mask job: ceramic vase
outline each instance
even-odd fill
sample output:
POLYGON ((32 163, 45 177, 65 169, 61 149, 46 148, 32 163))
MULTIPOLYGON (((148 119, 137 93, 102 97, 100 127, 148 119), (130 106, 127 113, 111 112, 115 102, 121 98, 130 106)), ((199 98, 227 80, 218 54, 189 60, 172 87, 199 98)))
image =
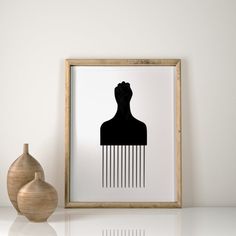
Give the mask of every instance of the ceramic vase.
POLYGON ((8 171, 7 180, 7 185, 8 193, 10 200, 17 211, 20 215, 20 213, 17 202, 17 196, 18 192, 21 188, 23 186, 27 183, 34 179, 35 172, 40 172, 42 176, 43 180, 44 178, 44 173, 43 169, 37 160, 35 159, 29 154, 28 149, 28 144, 24 144, 23 153, 23 154, 14 161, 10 167, 8 171))
POLYGON ((56 191, 53 186, 52 186, 44 181, 42 177, 40 172, 36 172, 34 180, 33 180, 24 186, 19 190, 17 198, 18 206, 20 210, 21 213, 25 216, 31 221, 36 222, 43 222, 47 220, 49 216, 53 213, 57 206, 58 200, 57 192, 56 191))

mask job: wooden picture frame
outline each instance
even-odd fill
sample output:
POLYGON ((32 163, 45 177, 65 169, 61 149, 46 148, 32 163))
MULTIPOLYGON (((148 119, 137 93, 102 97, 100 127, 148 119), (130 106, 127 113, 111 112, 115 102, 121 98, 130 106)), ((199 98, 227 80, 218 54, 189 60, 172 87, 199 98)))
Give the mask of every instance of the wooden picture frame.
MULTIPOLYGON (((182 185, 181 152, 181 59, 67 59, 65 62, 66 75, 65 96, 65 208, 98 208, 102 207, 109 208, 177 208, 182 206, 182 185), (82 188, 73 186, 81 186, 75 181, 79 178, 73 176, 79 174, 74 170, 76 161, 73 159, 85 158, 85 154, 82 158, 79 151, 75 156, 74 145, 74 138, 75 126, 77 126, 77 119, 73 118, 77 106, 74 101, 75 96, 82 96, 83 92, 76 91, 74 87, 76 87, 74 81, 79 81, 78 78, 83 80, 83 86, 81 83, 81 87, 86 88, 86 77, 90 78, 92 73, 93 77, 103 78, 107 77, 106 73, 110 73, 111 81, 114 76, 114 82, 120 74, 122 78, 129 78, 128 76, 138 75, 139 72, 144 74, 148 85, 143 84, 136 88, 138 88, 147 86, 146 91, 148 94, 148 89, 153 90, 148 83, 149 75, 155 78, 155 73, 156 73, 161 86, 163 80, 161 76, 167 76, 168 80, 168 85, 163 83, 163 87, 167 89, 171 88, 168 94, 172 94, 171 99, 167 99, 172 107, 168 108, 169 111, 173 110, 173 117, 171 117, 173 125, 171 136, 167 140, 172 140, 173 146, 169 148, 173 151, 173 156, 163 154, 163 156, 167 156, 171 161, 170 163, 173 169, 167 167, 168 171, 173 170, 172 177, 166 176, 170 184, 160 184, 164 188, 168 185, 168 189, 172 189, 166 194, 167 200, 161 198, 161 201, 152 199, 159 199, 159 196, 154 196, 148 200, 143 200, 138 198, 134 201, 130 200, 126 201, 125 198, 130 199, 129 192, 139 193, 144 196, 143 199, 146 199, 145 190, 122 188, 121 197, 124 193, 123 201, 115 200, 119 194, 117 195, 118 190, 116 181, 119 183, 121 177, 118 176, 120 170, 117 169, 117 177, 116 179, 115 166, 116 161, 115 156, 116 154, 115 147, 113 155, 114 159, 112 166, 114 164, 114 179, 110 179, 110 191, 114 191, 113 198, 110 200, 100 200, 103 199, 102 191, 107 193, 109 188, 105 183, 105 189, 101 188, 100 199, 96 201, 96 192, 92 195, 93 189, 89 189, 88 193, 82 188), (97 74, 101 72, 101 76, 97 74), (80 198, 84 200, 76 200, 80 198), (113 189, 112 186, 112 180, 113 182, 113 189), (93 198, 91 199, 91 194, 93 198)), ((80 176, 79 181, 81 182, 83 178, 85 189, 89 188, 83 176, 80 176)), ((147 168, 142 163, 140 158, 140 170, 139 174, 141 175, 141 168, 147 168)), ((109 158, 105 157, 106 162, 105 165, 109 167, 109 158)), ((103 83, 99 89, 103 95, 103 83)), ((131 172, 124 172, 129 173, 127 178, 131 178, 131 172)), ((167 97, 166 93, 163 91, 163 98, 167 97)), ((158 84, 158 88, 161 94, 162 94, 160 86, 158 84)), ((83 98, 79 97, 79 100, 85 102, 83 98)), ((159 120, 169 120, 163 117, 159 120)), ((76 164, 77 167, 81 169, 81 165, 76 164)), ((110 171, 110 176, 113 175, 112 169, 110 171)), ((102 177, 102 182, 105 182, 104 177, 102 177)), ((146 130, 152 130, 151 126, 146 130)), ((144 179, 145 173, 144 171, 142 177, 144 179)), ((104 199, 110 198, 105 195, 104 199)), ((155 90, 152 94, 156 96, 155 90)), ((87 150, 90 146, 86 144, 87 150)), ((110 159, 110 166, 111 164, 113 159, 110 159)), ((91 87, 91 82, 87 88, 91 87)), ((155 178, 153 180, 149 182, 155 182, 155 178)), ((126 148, 124 155, 127 154, 126 148)), ((141 186, 141 177, 140 178, 140 188, 141 186)), ((119 144, 117 151, 119 153, 119 144)), ((112 152, 110 148, 110 153, 112 156, 112 152)), ((104 165, 103 167, 103 176, 104 174, 104 165)), ((155 83, 155 79, 151 80, 155 83)), ((159 124, 160 128, 163 124, 159 124)), ((142 150, 140 147, 140 155, 142 150)), ((136 148, 136 156, 138 152, 136 148)), ((123 176, 123 172, 119 175, 123 176)), ((166 164, 163 164, 163 169, 166 164)), ((132 169, 133 173, 136 170, 132 169)), ((137 111, 141 110, 139 107, 137 111)), ((96 132, 96 136, 98 136, 97 131, 96 132)), ((136 159, 136 166, 138 162, 136 159)), ((156 104, 155 100, 153 104, 156 104)), ((84 168, 89 165, 85 165, 84 168)), ((108 177, 108 181, 109 183, 109 175, 108 177)), ((148 99, 149 94, 146 98, 148 99)), ((162 115, 159 114, 158 117, 162 115)), ((124 152, 122 148, 122 153, 124 152)), ((136 176, 138 171, 137 169, 136 176)))

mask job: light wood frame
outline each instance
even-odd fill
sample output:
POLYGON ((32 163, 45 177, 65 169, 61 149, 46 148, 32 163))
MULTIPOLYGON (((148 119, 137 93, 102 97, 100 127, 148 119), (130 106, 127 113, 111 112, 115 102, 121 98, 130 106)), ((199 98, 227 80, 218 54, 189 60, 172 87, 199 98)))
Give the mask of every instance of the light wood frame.
POLYGON ((65 62, 66 75, 65 94, 65 208, 178 208, 182 207, 182 169, 181 146, 181 59, 66 59, 65 62), (176 139, 176 192, 177 202, 72 202, 70 199, 70 160, 71 158, 70 153, 71 121, 71 66, 175 66, 176 70, 176 82, 175 86, 176 106, 176 135, 175 133, 176 139))

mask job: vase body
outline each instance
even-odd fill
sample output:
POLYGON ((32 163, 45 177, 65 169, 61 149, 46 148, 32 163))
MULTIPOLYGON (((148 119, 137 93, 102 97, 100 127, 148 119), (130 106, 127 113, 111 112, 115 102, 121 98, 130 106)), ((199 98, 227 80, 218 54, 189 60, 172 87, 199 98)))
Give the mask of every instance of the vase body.
POLYGON ((40 172, 42 176, 43 180, 44 178, 44 173, 43 169, 37 160, 32 157, 28 152, 28 144, 24 144, 24 149, 23 154, 14 161, 10 167, 8 171, 7 180, 7 184, 8 194, 11 202, 17 211, 19 213, 20 213, 17 202, 17 196, 18 192, 21 188, 23 186, 29 182, 34 179, 35 173, 36 172, 40 172))
POLYGON ((53 186, 47 183, 43 180, 40 172, 36 172, 34 180, 33 180, 21 188, 18 193, 17 200, 19 209, 22 214, 27 217, 30 221, 37 222, 43 222, 47 220, 49 216, 53 213, 57 206, 58 200, 57 192, 56 191, 53 186))

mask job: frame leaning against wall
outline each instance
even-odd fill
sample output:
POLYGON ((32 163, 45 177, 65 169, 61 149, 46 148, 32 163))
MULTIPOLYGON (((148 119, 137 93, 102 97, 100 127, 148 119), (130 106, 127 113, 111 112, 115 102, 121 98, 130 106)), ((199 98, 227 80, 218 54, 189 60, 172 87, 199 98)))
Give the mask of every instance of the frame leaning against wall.
POLYGON ((65 208, 100 208, 102 207, 107 208, 177 208, 182 206, 182 171, 181 148, 181 59, 67 59, 65 62, 66 75, 65 94, 65 208), (71 199, 71 127, 71 98, 72 100, 71 90, 72 82, 71 84, 72 74, 71 70, 73 66, 146 66, 170 66, 175 67, 175 89, 174 93, 175 99, 175 171, 175 192, 176 200, 171 202, 167 201, 155 202, 126 202, 122 201, 118 202, 111 201, 109 202, 73 201, 71 199))

